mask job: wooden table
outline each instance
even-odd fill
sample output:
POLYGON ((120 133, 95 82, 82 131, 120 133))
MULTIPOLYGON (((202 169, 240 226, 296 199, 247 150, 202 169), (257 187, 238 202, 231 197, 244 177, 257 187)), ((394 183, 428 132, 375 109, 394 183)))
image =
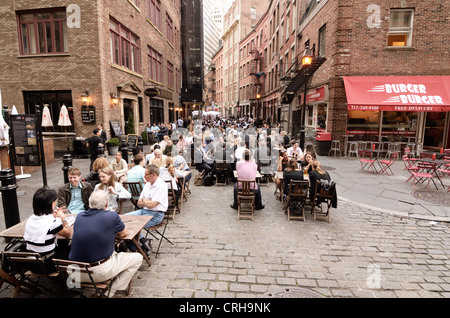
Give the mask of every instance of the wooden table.
MULTIPOLYGON (((121 220, 123 221, 125 225, 128 230, 128 235, 123 238, 116 238, 122 240, 132 240, 136 246, 138 251, 142 254, 148 265, 152 265, 146 253, 144 252, 139 243, 140 237, 140 233, 146 224, 151 220, 152 216, 128 215, 120 215, 121 220)), ((27 220, 26 220, 0 232, 0 237, 11 238, 23 238, 24 233, 27 220)), ((63 237, 57 236, 59 240, 60 239, 68 239, 63 237)), ((75 214, 67 216, 76 216, 75 214)), ((70 233, 73 234, 73 229, 70 233)))

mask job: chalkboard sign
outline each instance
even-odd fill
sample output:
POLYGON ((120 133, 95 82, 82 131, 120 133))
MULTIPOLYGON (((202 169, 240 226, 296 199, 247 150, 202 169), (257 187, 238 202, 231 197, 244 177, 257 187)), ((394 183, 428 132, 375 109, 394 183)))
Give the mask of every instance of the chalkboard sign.
POLYGON ((40 166, 41 162, 39 152, 37 133, 37 120, 36 115, 11 115, 11 135, 14 152, 14 161, 16 166, 40 166))
POLYGON ((93 106, 82 106, 81 113, 82 119, 82 123, 95 123, 96 121, 96 114, 95 107, 93 106))
POLYGON ((138 140, 138 135, 133 134, 129 134, 128 136, 127 134, 127 143, 129 151, 131 151, 131 149, 137 146, 138 140))
POLYGON ((110 120, 111 131, 112 137, 118 137, 122 135, 123 135, 123 133, 120 126, 119 120, 110 120))

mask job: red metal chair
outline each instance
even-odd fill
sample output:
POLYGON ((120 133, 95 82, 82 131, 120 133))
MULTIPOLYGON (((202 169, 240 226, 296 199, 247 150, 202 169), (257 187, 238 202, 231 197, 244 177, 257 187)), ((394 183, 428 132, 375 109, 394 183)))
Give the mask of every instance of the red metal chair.
POLYGON ((399 152, 395 152, 391 154, 391 156, 390 160, 383 160, 379 161, 379 162, 381 169, 379 172, 379 174, 383 173, 384 171, 389 177, 389 171, 394 175, 393 170, 392 172, 391 166, 395 163, 398 158, 399 154, 399 152))
POLYGON ((417 165, 418 170, 416 172, 412 172, 412 176, 414 177, 412 184, 416 188, 417 183, 424 183, 427 179, 428 181, 425 187, 428 187, 429 191, 430 189, 430 182, 433 181, 434 186, 435 184, 436 189, 438 189, 433 179, 433 176, 436 170, 436 164, 427 163, 421 162, 420 161, 417 165))
POLYGON ((376 173, 376 170, 374 164, 376 160, 374 159, 373 158, 373 154, 371 151, 359 150, 358 151, 358 157, 361 167, 360 166, 360 171, 362 171, 365 169, 372 169, 372 171, 376 173))

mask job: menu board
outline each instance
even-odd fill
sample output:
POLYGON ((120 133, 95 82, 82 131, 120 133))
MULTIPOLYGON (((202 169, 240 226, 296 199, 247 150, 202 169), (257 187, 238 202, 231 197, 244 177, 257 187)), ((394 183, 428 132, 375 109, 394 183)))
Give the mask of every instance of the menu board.
POLYGON ((123 133, 120 126, 119 120, 110 120, 111 132, 112 136, 114 137, 118 137, 122 135, 123 135, 123 133))
POLYGON ((36 115, 11 115, 11 136, 15 154, 14 158, 16 166, 40 166, 41 162, 39 152, 37 129, 37 120, 36 115))
POLYGON ((93 106, 82 106, 81 110, 82 122, 83 123, 87 124, 96 122, 96 116, 95 107, 93 106))

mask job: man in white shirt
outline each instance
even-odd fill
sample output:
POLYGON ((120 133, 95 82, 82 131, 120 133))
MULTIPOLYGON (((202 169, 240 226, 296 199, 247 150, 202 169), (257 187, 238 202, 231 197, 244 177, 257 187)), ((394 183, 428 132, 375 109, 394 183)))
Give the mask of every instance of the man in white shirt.
POLYGON ((141 194, 138 201, 138 206, 143 207, 140 209, 126 214, 129 215, 150 215, 154 217, 145 225, 146 228, 158 225, 163 219, 168 207, 168 191, 166 182, 159 177, 160 170, 157 165, 151 164, 145 168, 145 180, 147 181, 141 194))
POLYGON ((293 157, 296 155, 297 159, 299 160, 303 160, 303 156, 304 156, 302 149, 299 147, 298 146, 298 142, 296 141, 292 141, 292 147, 288 148, 287 151, 288 156, 293 157))

